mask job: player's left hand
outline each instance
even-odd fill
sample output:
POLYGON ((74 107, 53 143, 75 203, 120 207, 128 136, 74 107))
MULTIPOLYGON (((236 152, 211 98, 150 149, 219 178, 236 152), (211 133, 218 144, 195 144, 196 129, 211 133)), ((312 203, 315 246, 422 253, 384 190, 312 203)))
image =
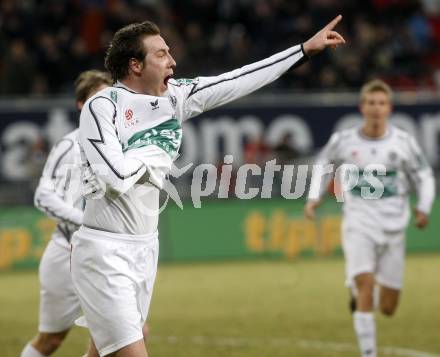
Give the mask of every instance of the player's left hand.
POLYGON ((313 36, 303 44, 304 51, 306 55, 311 56, 319 52, 328 47, 336 48, 337 46, 345 43, 345 39, 337 32, 333 30, 337 24, 341 21, 343 15, 338 15, 329 23, 313 36))
POLYGON ((415 221, 416 227, 420 229, 424 229, 428 224, 429 223, 429 219, 428 215, 416 209, 415 212, 415 221))

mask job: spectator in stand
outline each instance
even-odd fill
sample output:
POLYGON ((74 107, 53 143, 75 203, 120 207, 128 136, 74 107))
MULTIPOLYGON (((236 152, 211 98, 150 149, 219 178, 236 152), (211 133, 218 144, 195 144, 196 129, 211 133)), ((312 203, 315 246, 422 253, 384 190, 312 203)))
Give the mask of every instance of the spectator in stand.
POLYGON ((179 76, 189 78, 199 74, 210 75, 231 69, 240 64, 254 61, 265 57, 275 48, 286 42, 295 43, 311 34, 311 23, 327 22, 335 13, 344 13, 346 20, 341 31, 351 44, 341 51, 329 52, 294 73, 288 74, 267 88, 271 91, 294 88, 299 91, 346 90, 354 89, 371 77, 383 77, 397 89, 409 89, 436 90, 436 73, 440 68, 440 2, 436 0, 374 0, 358 2, 347 0, 309 0, 305 1, 271 0, 229 0, 225 1, 205 0, 111 0, 22 1, 2 0, 0 6, 0 80, 16 76, 33 77, 26 86, 3 86, 3 93, 8 95, 39 94, 73 94, 72 81, 78 73, 88 68, 100 66, 105 49, 115 30, 126 24, 149 19, 159 24, 179 63, 179 76), (16 73, 11 62, 11 53, 17 51, 17 40, 24 42, 27 58, 32 63, 24 73, 16 73))

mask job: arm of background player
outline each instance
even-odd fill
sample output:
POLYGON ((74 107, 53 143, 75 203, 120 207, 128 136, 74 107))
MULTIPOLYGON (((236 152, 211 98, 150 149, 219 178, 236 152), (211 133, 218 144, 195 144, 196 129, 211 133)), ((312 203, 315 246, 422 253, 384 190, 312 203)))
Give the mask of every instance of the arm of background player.
POLYGON ((304 53, 302 45, 297 45, 263 60, 217 76, 209 77, 198 77, 189 85, 184 86, 183 89, 187 91, 185 101, 185 105, 183 115, 184 119, 193 117, 203 112, 225 104, 253 92, 277 79, 283 74, 289 70, 303 63, 307 58, 304 53))
POLYGON ((410 137, 409 142, 410 157, 409 158, 409 168, 408 173, 415 187, 418 199, 416 210, 425 214, 429 215, 431 211, 432 205, 435 198, 435 181, 433 172, 426 159, 421 149, 414 138, 410 137))
POLYGON ((80 142, 88 161, 97 177, 105 183, 107 187, 119 194, 124 193, 143 177, 146 172, 146 168, 142 161, 136 158, 124 155, 118 136, 115 122, 117 115, 117 110, 115 104, 109 99, 105 97, 95 97, 85 105, 81 113, 80 122, 80 142))
POLYGON ((74 151, 73 148, 74 144, 72 140, 68 139, 62 139, 51 151, 45 165, 44 169, 34 196, 34 203, 37 208, 52 217, 60 221, 81 225, 83 218, 83 212, 80 210, 65 202, 56 189, 58 187, 66 188, 69 184, 70 178, 70 171, 72 168, 74 151))
POLYGON ((339 133, 334 133, 331 137, 329 141, 321 151, 318 156, 316 161, 313 167, 312 175, 308 197, 308 201, 320 202, 323 196, 326 191, 330 181, 334 176, 334 165, 336 161, 336 152, 338 144, 340 137, 339 133))

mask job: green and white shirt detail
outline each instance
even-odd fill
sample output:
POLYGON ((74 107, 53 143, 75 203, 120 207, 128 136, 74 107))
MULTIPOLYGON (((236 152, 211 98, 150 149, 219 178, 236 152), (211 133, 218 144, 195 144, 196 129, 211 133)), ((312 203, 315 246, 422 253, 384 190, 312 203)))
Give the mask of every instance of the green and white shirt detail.
MULTIPOLYGON (((339 171, 342 176, 351 170, 357 171, 358 178, 346 185, 343 195, 344 207, 343 211, 345 221, 353 221, 355 225, 364 226, 378 227, 386 231, 402 231, 408 223, 410 215, 408 196, 414 187, 418 198, 417 209, 429 214, 435 195, 434 180, 432 171, 419 146, 413 137, 399 128, 389 125, 387 132, 382 138, 376 139, 367 138, 362 134, 361 127, 354 128, 334 133, 326 145, 319 154, 315 164, 320 168, 313 173, 309 194, 309 200, 321 199, 326 190, 329 181, 339 167, 348 167, 339 171), (324 176, 321 168, 333 164, 334 166, 333 175, 324 176)), ((348 182, 345 178, 339 177, 340 182, 348 182)))
POLYGON ((168 81, 168 91, 160 97, 138 93, 118 82, 113 86, 100 91, 86 102, 81 113, 80 126, 80 142, 86 157, 94 173, 108 188, 108 193, 101 199, 88 200, 84 217, 84 224, 95 229, 127 234, 145 234, 153 232, 157 229, 157 216, 148 216, 154 209, 145 209, 145 201, 152 206, 159 206, 159 189, 163 188, 174 161, 177 157, 182 140, 182 124, 185 120, 249 94, 272 82, 289 70, 303 63, 306 59, 302 45, 297 45, 262 60, 217 76, 176 80, 172 79, 168 81), (152 192, 141 198, 137 186, 150 187, 152 192))

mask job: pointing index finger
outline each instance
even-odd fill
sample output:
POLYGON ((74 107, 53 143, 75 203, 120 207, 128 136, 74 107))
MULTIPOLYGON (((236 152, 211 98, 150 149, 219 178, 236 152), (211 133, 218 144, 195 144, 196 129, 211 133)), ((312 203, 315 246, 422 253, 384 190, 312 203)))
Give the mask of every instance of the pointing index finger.
POLYGON ((342 17, 342 15, 339 15, 336 17, 330 22, 325 26, 325 29, 331 30, 341 21, 342 17))

